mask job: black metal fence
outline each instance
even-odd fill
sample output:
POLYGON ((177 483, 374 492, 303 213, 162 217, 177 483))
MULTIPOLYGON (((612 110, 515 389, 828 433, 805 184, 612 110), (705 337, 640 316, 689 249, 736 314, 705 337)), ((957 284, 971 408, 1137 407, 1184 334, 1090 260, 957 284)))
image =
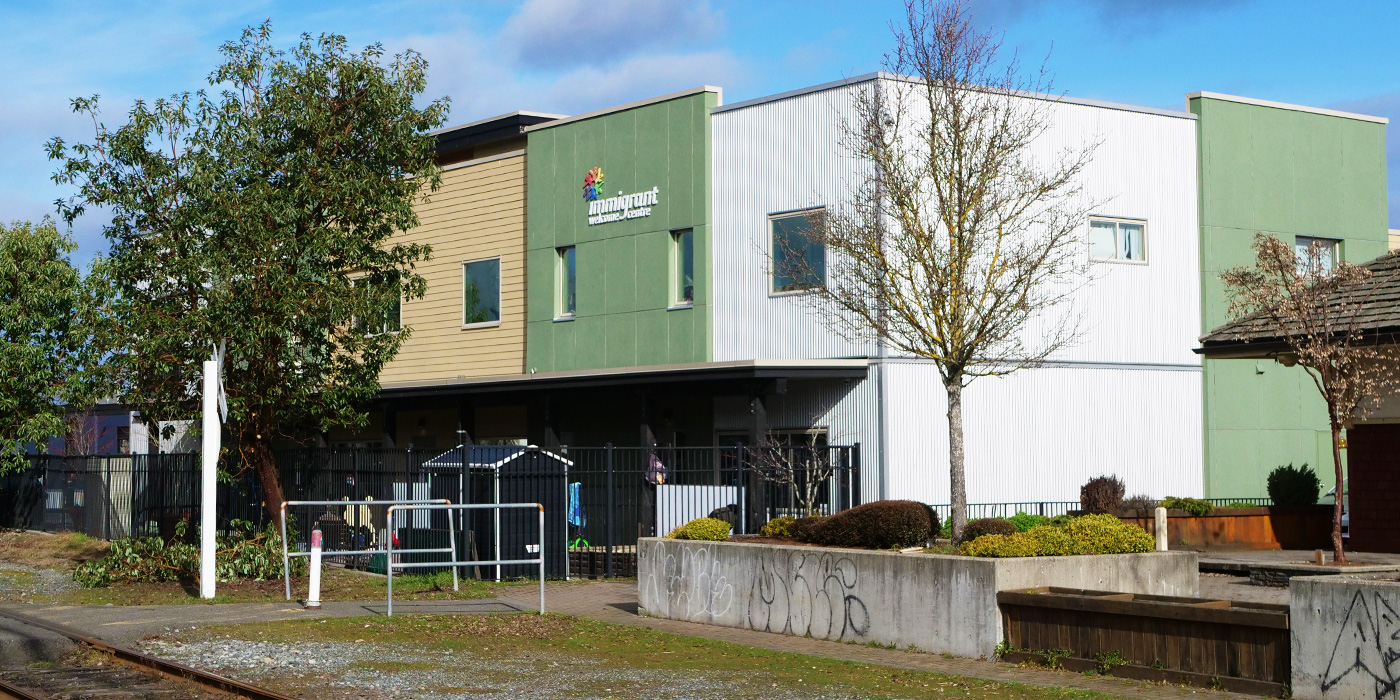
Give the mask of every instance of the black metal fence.
MULTIPOLYGON (((548 575, 623 576, 635 574, 637 538, 665 534, 691 519, 713 515, 733 523, 735 533, 754 533, 775 516, 835 513, 861 503, 859 445, 771 447, 570 447, 555 451, 514 446, 470 446, 446 451, 306 449, 276 453, 286 500, 324 502, 447 499, 455 503, 541 503, 546 507, 545 542, 548 575)), ((102 538, 159 535, 171 539, 180 520, 199 521, 199 454, 72 458, 35 456, 27 471, 0 478, 0 526, 79 531, 102 538)), ((320 528, 326 549, 343 551, 382 549, 384 537, 397 537, 396 547, 442 547, 453 531, 462 559, 532 559, 540 536, 537 515, 522 511, 408 512, 387 523, 384 506, 320 504, 289 507, 293 550, 306 550, 311 529, 320 528)), ((219 527, 236 518, 262 526, 270 523, 256 481, 247 476, 219 483, 219 527)), ((529 575, 526 566, 478 572, 487 577, 529 575)), ((383 570, 383 555, 347 558, 372 570, 383 570)))
MULTIPOLYGON (((198 454, 137 455, 68 457, 49 455, 30 455, 27 468, 0 477, 0 527, 80 532, 104 539, 150 536, 175 537, 178 523, 198 515, 200 496, 200 467, 198 454)), ((223 480, 217 486, 219 523, 223 529, 235 518, 262 524, 266 519, 258 486, 251 478, 223 480)))

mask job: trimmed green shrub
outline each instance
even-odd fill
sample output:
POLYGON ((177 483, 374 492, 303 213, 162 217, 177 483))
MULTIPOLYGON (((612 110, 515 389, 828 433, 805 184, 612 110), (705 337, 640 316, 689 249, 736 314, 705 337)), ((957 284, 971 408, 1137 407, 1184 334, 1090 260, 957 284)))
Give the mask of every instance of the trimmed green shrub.
POLYGON ((889 500, 867 503, 830 516, 810 529, 804 541, 834 546, 883 549, 924 545, 938 525, 936 514, 927 505, 913 501, 889 500))
POLYGON ((1200 499, 1169 496, 1158 503, 1158 506, 1170 510, 1181 510, 1193 516, 1203 516, 1208 515, 1214 510, 1214 506, 1208 502, 1200 499))
POLYGON ((993 534, 1010 535, 1019 531, 1016 525, 1004 519, 998 518, 983 518, 970 521, 965 527, 963 534, 963 541, 969 541, 985 535, 993 534))
POLYGON ((692 520, 673 529, 666 537, 674 539, 689 540, 720 541, 727 539, 732 529, 732 525, 726 521, 718 518, 704 517, 692 520))
POLYGON ((1062 527, 1075 517, 1067 514, 1061 514, 1051 518, 1049 525, 1057 527, 1062 527))
MULTIPOLYGON (((189 521, 181 521, 176 528, 177 536, 169 544, 159 537, 131 538, 116 540, 103 558, 82 563, 73 572, 74 581, 85 588, 105 587, 113 583, 192 581, 197 579, 199 572, 199 546, 183 541, 189 521)), ((272 525, 258 533, 250 522, 235 520, 230 523, 230 534, 216 537, 216 577, 219 582, 238 580, 268 580, 282 577, 281 545, 280 534, 272 525)), ((293 573, 305 569, 306 559, 293 558, 293 573)))
POLYGON ((732 527, 728 522, 718 519, 705 517, 695 519, 673 529, 666 537, 671 539, 688 540, 719 541, 727 540, 732 527))
POLYGON ((1063 527, 1063 531, 1072 541, 1076 553, 1094 553, 1101 554, 1142 552, 1153 551, 1155 544, 1153 538, 1143 528, 1125 523, 1115 516, 1104 514, 1077 517, 1063 527))
POLYGON ((1259 507, 1258 505, 1243 501, 1233 501, 1228 504, 1224 507, 1233 508, 1248 508, 1259 507))
POLYGON ((1045 516, 1025 513, 1026 512, 1017 512, 1015 515, 1005 519, 1014 525, 1019 532, 1025 532, 1036 526, 1050 524, 1051 519, 1045 516))
POLYGON ((1267 478, 1267 491, 1273 505, 1286 506, 1316 505, 1321 487, 1321 481, 1315 472, 1305 463, 1296 469, 1291 463, 1285 466, 1280 466, 1270 472, 1267 478))
POLYGON ((1108 554, 1152 551, 1154 544, 1152 537, 1141 528, 1124 523, 1116 517, 1105 514, 1095 514, 1072 519, 1063 527, 1047 525, 1036 526, 1026 531, 1008 535, 993 534, 983 536, 966 543, 960 548, 959 553, 970 556, 991 557, 1058 556, 1080 554, 1108 554))
POLYGON ((803 542, 815 543, 817 535, 816 533, 821 524, 825 522, 828 516, 806 516, 808 517, 797 518, 789 527, 790 538, 803 542))
POLYGON ((782 516, 777 518, 772 519, 761 528, 760 534, 767 537, 792 538, 792 526, 796 519, 791 516, 782 516))
POLYGON ((1090 480, 1082 486, 1080 499, 1081 509, 1089 513, 1116 513, 1120 511, 1125 493, 1125 484, 1115 476, 1104 475, 1090 480))

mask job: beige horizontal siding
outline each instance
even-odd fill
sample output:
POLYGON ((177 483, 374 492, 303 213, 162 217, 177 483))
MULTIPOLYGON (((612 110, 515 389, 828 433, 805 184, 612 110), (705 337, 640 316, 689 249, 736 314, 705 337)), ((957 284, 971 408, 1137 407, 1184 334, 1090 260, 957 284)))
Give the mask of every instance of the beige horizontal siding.
POLYGON ((403 303, 402 324, 412 331, 397 356, 381 373, 381 383, 438 380, 523 373, 525 359, 525 159, 523 155, 445 171, 441 187, 416 207, 421 225, 398 236, 396 241, 431 245, 432 259, 418 265, 417 271, 427 281, 425 297, 403 303), (462 329, 463 262, 499 257, 501 261, 501 319, 500 326, 462 329))

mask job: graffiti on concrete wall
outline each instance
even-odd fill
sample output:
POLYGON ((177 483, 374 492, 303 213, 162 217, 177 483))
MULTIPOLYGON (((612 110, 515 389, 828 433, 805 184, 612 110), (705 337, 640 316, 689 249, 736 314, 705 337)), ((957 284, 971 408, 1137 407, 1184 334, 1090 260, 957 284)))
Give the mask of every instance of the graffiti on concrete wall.
POLYGON ((642 583, 641 604, 650 614, 671 619, 705 621, 725 615, 734 605, 734 592, 709 545, 676 542, 655 547, 654 553, 659 559, 648 568, 642 583))
POLYGON ((747 626, 752 629, 834 640, 862 639, 869 631, 869 615, 865 604, 855 591, 859 573, 857 565, 852 559, 826 552, 780 552, 765 558, 750 588, 747 626))
POLYGON ((1346 680, 1374 683, 1375 699, 1395 697, 1397 685, 1400 685, 1400 669, 1396 663, 1400 658, 1400 615, 1375 591, 1368 603, 1363 590, 1358 590, 1353 597, 1332 650, 1330 661, 1322 677, 1320 690, 1325 693, 1346 680))

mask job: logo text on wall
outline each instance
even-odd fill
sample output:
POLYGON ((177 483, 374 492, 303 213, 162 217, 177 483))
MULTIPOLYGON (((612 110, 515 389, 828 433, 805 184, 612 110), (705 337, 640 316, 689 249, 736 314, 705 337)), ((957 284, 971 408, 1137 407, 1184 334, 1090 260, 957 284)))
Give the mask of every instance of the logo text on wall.
POLYGON ((604 193, 604 174, 600 167, 594 167, 587 172, 584 179, 583 196, 588 203, 588 226, 643 217, 651 215, 651 207, 658 204, 659 187, 654 187, 650 190, 624 195, 620 190, 616 197, 606 197, 604 193))

